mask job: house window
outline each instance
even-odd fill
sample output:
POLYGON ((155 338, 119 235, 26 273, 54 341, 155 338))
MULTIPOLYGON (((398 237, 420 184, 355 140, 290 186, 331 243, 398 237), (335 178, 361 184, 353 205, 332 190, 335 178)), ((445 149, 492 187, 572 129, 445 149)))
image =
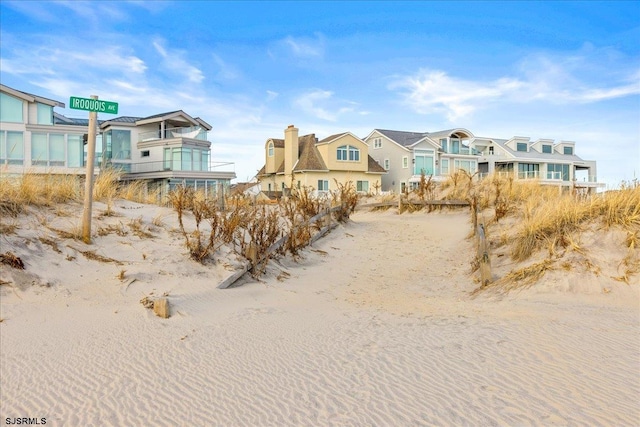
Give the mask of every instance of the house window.
POLYGON ((406 182, 401 182, 400 185, 400 189, 401 193, 405 193, 406 191, 406 182))
POLYGON ((363 192, 367 193, 369 190, 369 182, 367 181, 357 181, 356 186, 357 193, 358 192, 363 192))
POLYGON ((449 175, 449 160, 447 159, 442 159, 441 162, 441 175, 449 175))
POLYGON ((382 148, 382 139, 380 138, 375 138, 374 141, 374 149, 377 149, 382 148))
POLYGON ((274 153, 274 146, 273 142, 270 142, 268 145, 268 155, 269 157, 273 157, 274 153))
POLYGON ((451 153, 454 154, 460 154, 460 140, 456 138, 452 138, 451 141, 451 153))
POLYGON ((32 133, 31 138, 31 165, 47 165, 47 134, 39 133, 32 133))
POLYGON ((569 164, 547 164, 547 179, 553 179, 557 180, 561 179, 563 181, 569 181, 569 164))
POLYGON ((543 144, 542 147, 542 153, 552 154, 552 146, 547 144, 543 144))
POLYGON ((440 144, 443 151, 443 152, 447 153, 448 152, 448 148, 447 139, 445 138, 441 139, 440 140, 440 144))
POLYGON ((518 163, 518 179, 531 179, 539 177, 539 164, 527 163, 518 163))
POLYGON ((360 161, 360 150, 354 146, 346 145, 338 147, 337 152, 337 160, 342 161, 360 161))
POLYGON ((22 132, 0 131, 0 162, 3 163, 22 165, 24 160, 24 151, 23 136, 22 132))
POLYGON ((402 167, 404 168, 408 168, 408 156, 403 156, 402 161, 402 167))
POLYGON ((517 143, 516 145, 517 151, 522 152, 527 152, 528 150, 528 144, 526 143, 517 143))
POLYGON ((48 125, 53 125, 53 107, 41 103, 37 103, 37 124, 48 125))
POLYGON ((571 146, 564 146, 563 149, 563 153, 566 155, 573 155, 573 147, 571 146))
POLYGON ((120 130, 114 129, 108 131, 105 133, 106 143, 107 158, 117 160, 131 160, 131 130, 120 130))
MULTIPOLYGON (((75 135, 67 135, 67 167, 83 167, 83 149, 84 147, 82 139, 82 135, 77 134, 75 135)), ((96 159, 99 158, 98 153, 96 153, 96 159)))
POLYGON ((385 170, 389 170, 390 168, 390 160, 388 159, 384 159, 384 166, 383 166, 385 170))
POLYGON ((32 133, 31 144, 31 165, 52 166, 65 166, 65 145, 64 134, 32 133))
POLYGON ((64 134, 49 134, 49 142, 48 146, 49 152, 49 166, 65 166, 65 147, 64 134))
POLYGON ((454 167, 456 171, 461 170, 463 170, 471 174, 475 173, 477 169, 477 165, 475 161, 469 160, 461 160, 455 159, 454 162, 454 167))
POLYGON ((145 151, 141 151, 141 157, 150 157, 150 151, 148 150, 143 150, 145 151))
POLYGON ((329 184, 328 180, 318 180, 318 191, 328 191, 329 189, 329 184))
POLYGON ((4 122, 8 122, 23 123, 23 101, 19 99, 4 93, 0 93, 0 121, 4 122))
POLYGON ((494 153, 494 148, 493 146, 489 146, 489 155, 493 155, 494 153))

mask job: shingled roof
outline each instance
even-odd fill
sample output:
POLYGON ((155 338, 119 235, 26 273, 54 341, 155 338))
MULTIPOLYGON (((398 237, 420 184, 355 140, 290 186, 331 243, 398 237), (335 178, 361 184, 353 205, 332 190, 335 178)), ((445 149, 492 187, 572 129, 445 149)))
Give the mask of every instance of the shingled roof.
POLYGON ((316 146, 318 141, 314 134, 310 134, 300 137, 299 138, 299 157, 293 171, 308 171, 312 170, 319 171, 329 171, 316 146))
POLYGON ((387 171, 380 165, 369 155, 368 158, 368 172, 373 173, 386 173, 387 171))

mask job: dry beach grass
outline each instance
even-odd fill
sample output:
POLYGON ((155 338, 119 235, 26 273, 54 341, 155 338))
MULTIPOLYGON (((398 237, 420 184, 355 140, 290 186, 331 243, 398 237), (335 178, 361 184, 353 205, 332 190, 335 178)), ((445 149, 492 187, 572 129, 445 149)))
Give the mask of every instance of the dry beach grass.
POLYGON ((81 212, 81 186, 74 186, 73 198, 40 191, 33 176, 1 186, 2 228, 0 251, 22 260, 25 270, 0 265, 0 417, 39 416, 53 425, 565 425, 634 425, 640 417, 639 329, 638 236, 638 185, 632 185, 589 199, 530 184, 489 179, 478 183, 463 176, 432 190, 434 198, 477 198, 481 218, 487 225, 495 283, 482 289, 470 267, 475 253, 469 209, 461 208, 398 214, 397 210, 357 211, 324 238, 308 246, 299 243, 318 228, 304 230, 305 221, 324 208, 300 193, 301 206, 253 206, 243 198, 226 200, 227 210, 204 213, 199 224, 187 200, 181 226, 176 209, 140 203, 145 192, 105 189, 95 204, 94 242, 90 246, 73 237, 81 212), (244 265, 249 241, 265 248, 272 238, 276 221, 280 230, 303 229, 284 249, 262 265, 256 279, 246 274, 236 287, 222 291, 215 286, 244 265), (163 297, 171 302, 171 318, 161 320, 139 303, 163 297), (225 220, 207 257, 198 260, 184 241, 197 236, 203 248, 225 220))

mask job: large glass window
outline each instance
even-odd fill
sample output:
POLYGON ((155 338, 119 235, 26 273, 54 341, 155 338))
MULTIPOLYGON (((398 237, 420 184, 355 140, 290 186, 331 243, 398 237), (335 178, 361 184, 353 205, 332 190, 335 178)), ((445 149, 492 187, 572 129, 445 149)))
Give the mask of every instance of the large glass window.
POLYGON ((67 135, 67 167, 83 167, 83 148, 82 135, 67 135))
POLYGON ((53 107, 41 103, 37 103, 37 124, 48 125, 53 125, 53 107))
POLYGON ((127 130, 112 129, 104 133, 104 154, 106 159, 121 160, 131 160, 131 131, 127 130))
POLYGON ((22 165, 24 161, 24 151, 23 134, 22 132, 0 131, 0 162, 3 163, 22 165))
POLYGON ((416 155, 414 159, 415 161, 414 175, 420 175, 424 173, 426 175, 434 175, 434 161, 433 157, 429 156, 416 155))
POLYGON ((0 121, 5 122, 9 122, 24 123, 23 116, 23 101, 19 99, 9 95, 5 93, 0 93, 0 121))
POLYGON ((182 165, 181 170, 193 170, 192 159, 192 150, 189 148, 182 148, 182 165))
POLYGON ((49 134, 49 166, 65 166, 65 149, 64 134, 49 134))
POLYGON ((342 161, 360 161, 360 150, 354 146, 346 145, 338 147, 337 152, 337 160, 342 161))
POLYGON ((31 138, 31 165, 47 165, 48 158, 47 153, 47 134, 41 133, 32 133, 31 138))
POLYGON ((459 154, 460 152, 460 140, 456 138, 452 138, 450 142, 451 142, 451 153, 454 154, 459 154))
POLYGON ((530 179, 539 177, 539 164, 523 163, 518 163, 518 178, 523 179, 530 179))
POLYGON ((455 159, 454 162, 454 167, 456 171, 461 170, 463 170, 471 174, 475 173, 477 169, 477 164, 475 161, 471 160, 463 160, 455 159))
POLYGON ((569 165, 565 164, 547 164, 547 179, 560 179, 564 181, 569 181, 569 165))
POLYGON ((440 142, 443 152, 447 153, 448 152, 448 148, 447 139, 445 138, 441 139, 440 138, 440 142))

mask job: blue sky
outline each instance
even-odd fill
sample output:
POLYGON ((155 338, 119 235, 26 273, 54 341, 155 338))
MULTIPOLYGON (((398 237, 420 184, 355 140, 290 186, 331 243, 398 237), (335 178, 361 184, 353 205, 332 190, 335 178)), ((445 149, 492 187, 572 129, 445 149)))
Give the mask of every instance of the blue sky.
MULTIPOLYGON (((347 130, 363 138, 376 128, 430 132, 462 126, 478 136, 508 139, 513 136, 576 141, 576 154, 587 160, 598 160, 598 178, 612 186, 640 175, 640 2, 208 2, 202 1, 154 2, 5 1, 0 2, 0 82, 11 87, 68 103, 70 96, 87 97, 92 94, 119 103, 119 115, 145 116, 180 109, 195 117, 200 116, 214 127, 210 134, 213 161, 234 161, 239 181, 250 179, 264 163, 264 142, 271 137, 281 137, 288 124, 296 125, 302 134, 313 133, 320 138, 347 130)), ((82 111, 57 109, 70 117, 84 117, 82 111)))

